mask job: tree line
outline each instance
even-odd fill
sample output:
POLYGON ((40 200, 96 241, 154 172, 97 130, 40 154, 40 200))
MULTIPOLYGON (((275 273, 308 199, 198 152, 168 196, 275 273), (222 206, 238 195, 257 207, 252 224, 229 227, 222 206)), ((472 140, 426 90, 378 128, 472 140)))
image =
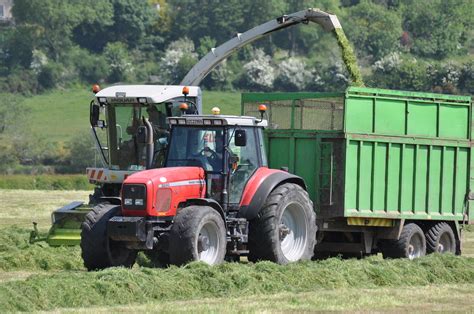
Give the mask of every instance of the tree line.
MULTIPOLYGON (((317 7, 337 15, 358 57, 368 86, 455 93, 473 93, 474 63, 473 59, 474 39, 474 6, 470 0, 433 0, 427 1, 405 0, 190 0, 15 0, 13 10, 14 23, 0 27, 0 87, 5 91, 26 94, 31 94, 54 88, 86 83, 142 82, 168 84, 177 83, 196 61, 214 47, 242 32, 278 16, 311 7, 317 7)), ((274 90, 287 91, 307 90, 316 91, 342 90, 348 83, 347 74, 341 63, 339 51, 333 37, 314 26, 301 25, 284 30, 241 50, 219 66, 203 83, 205 88, 268 91, 274 90)))

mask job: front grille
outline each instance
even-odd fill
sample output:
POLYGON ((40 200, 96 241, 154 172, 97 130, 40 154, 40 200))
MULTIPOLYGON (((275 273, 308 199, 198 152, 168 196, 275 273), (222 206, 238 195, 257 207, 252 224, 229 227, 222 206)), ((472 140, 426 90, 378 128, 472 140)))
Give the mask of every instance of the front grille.
POLYGON ((146 186, 139 184, 124 184, 122 191, 122 207, 126 209, 133 210, 146 210, 146 186))

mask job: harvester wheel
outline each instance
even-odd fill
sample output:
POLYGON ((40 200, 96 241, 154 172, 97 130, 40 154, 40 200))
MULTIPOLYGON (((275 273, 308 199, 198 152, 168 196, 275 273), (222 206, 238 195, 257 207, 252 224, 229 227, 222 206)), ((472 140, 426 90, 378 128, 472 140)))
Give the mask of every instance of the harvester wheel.
POLYGON ((107 221, 120 213, 120 206, 114 205, 107 203, 102 203, 97 205, 86 215, 85 220, 82 224, 81 241, 82 256, 85 267, 89 270, 99 270, 109 267, 118 266, 131 267, 135 262, 137 252, 126 248, 122 243, 115 241, 109 239, 107 235, 107 221))
POLYGON ((189 206, 179 211, 171 228, 169 244, 170 260, 171 264, 178 265, 182 265, 192 261, 201 261, 211 265, 222 263, 224 260, 226 252, 226 229, 223 219, 217 211, 207 206, 189 206))
POLYGON ((456 254, 456 241, 454 233, 451 227, 445 222, 440 222, 435 225, 428 230, 426 234, 426 241, 427 253, 435 253, 433 252, 442 253, 449 253, 456 254))
POLYGON ((260 260, 268 260, 280 264, 285 264, 292 262, 303 260, 309 260, 313 256, 316 239, 316 225, 315 221, 316 217, 313 206, 308 194, 303 188, 296 184, 287 183, 278 187, 270 193, 257 218, 251 221, 249 227, 249 260, 253 262, 260 260))
POLYGON ((420 257, 426 255, 426 241, 425 236, 421 228, 417 224, 413 223, 407 223, 403 228, 399 240, 387 240, 380 243, 381 250, 384 258, 405 258, 412 259, 420 257))

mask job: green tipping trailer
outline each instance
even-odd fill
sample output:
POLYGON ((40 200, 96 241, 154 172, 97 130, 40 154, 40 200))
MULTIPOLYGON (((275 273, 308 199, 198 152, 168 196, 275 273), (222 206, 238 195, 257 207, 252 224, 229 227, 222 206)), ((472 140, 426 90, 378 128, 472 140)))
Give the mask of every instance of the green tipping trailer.
POLYGON ((354 87, 350 87, 343 93, 242 93, 242 115, 257 115, 256 104, 263 103, 267 105, 269 126, 265 136, 270 168, 283 168, 304 178, 317 214, 318 234, 317 255, 338 254, 357 256, 380 252, 387 257, 415 257, 436 251, 461 254, 462 225, 474 222, 473 215, 469 216, 469 209, 473 204, 474 194, 470 193, 474 180, 470 175, 474 163, 472 151, 472 97, 354 87))

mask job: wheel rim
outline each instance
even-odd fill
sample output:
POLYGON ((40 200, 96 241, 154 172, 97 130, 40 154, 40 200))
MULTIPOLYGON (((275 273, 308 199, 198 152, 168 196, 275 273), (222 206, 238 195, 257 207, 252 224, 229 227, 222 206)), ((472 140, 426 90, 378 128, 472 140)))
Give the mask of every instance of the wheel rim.
POLYGON ((417 258, 422 256, 422 252, 423 242, 422 238, 420 234, 416 233, 411 237, 408 248, 408 258, 411 259, 417 258))
POLYGON ((307 219, 306 214, 302 206, 297 203, 289 203, 282 214, 279 230, 279 234, 281 250, 286 259, 290 261, 298 261, 304 253, 307 245, 307 219))
POLYGON ((219 254, 219 249, 220 243, 218 226, 212 222, 208 222, 204 224, 199 233, 198 240, 197 238, 198 246, 199 260, 211 265, 215 264, 219 254))
POLYGON ((441 234, 438 244, 437 248, 437 252, 440 253, 449 253, 453 251, 453 244, 452 239, 446 231, 445 233, 441 234))

